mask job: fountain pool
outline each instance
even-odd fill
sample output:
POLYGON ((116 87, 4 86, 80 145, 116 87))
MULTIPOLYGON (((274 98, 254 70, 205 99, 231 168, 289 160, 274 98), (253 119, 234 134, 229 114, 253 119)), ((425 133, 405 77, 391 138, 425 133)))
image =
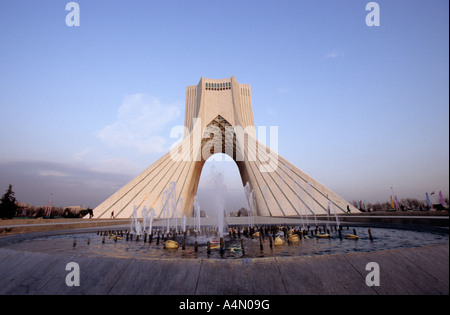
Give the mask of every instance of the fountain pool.
MULTIPOLYGON (((153 229, 154 234, 152 240, 141 235, 137 241, 135 236, 126 240, 126 234, 120 238, 121 233, 128 233, 123 229, 107 231, 86 232, 73 234, 66 231, 64 234, 25 238, 19 241, 4 246, 12 249, 30 251, 98 257, 133 258, 138 259, 230 259, 276 257, 307 256, 357 252, 366 252, 425 246, 426 245, 448 243, 448 234, 433 232, 420 232, 416 231, 382 228, 371 228, 372 241, 367 227, 352 227, 348 230, 344 227, 341 231, 341 239, 336 229, 330 232, 330 238, 321 238, 313 236, 309 232, 306 239, 303 234, 300 242, 290 244, 286 242, 281 246, 271 246, 269 236, 279 236, 285 240, 283 229, 273 229, 263 237, 256 236, 252 237, 248 233, 244 234, 243 227, 237 227, 241 233, 231 233, 223 236, 224 242, 223 251, 219 249, 219 235, 214 233, 212 228, 207 232, 197 236, 193 233, 193 228, 187 228, 184 250, 182 244, 184 237, 183 233, 176 235, 170 235, 168 239, 173 239, 180 244, 179 249, 164 249, 162 235, 158 243, 157 238, 158 228, 153 229), (344 234, 351 234, 355 232, 359 236, 359 240, 345 239, 344 234), (213 245, 208 255, 207 245, 208 241, 213 245), (195 249, 195 241, 198 245, 198 250, 195 249), (243 241, 244 251, 241 247, 243 241), (119 235, 118 239, 113 235, 119 235)), ((289 228, 300 229, 301 225, 289 228)))

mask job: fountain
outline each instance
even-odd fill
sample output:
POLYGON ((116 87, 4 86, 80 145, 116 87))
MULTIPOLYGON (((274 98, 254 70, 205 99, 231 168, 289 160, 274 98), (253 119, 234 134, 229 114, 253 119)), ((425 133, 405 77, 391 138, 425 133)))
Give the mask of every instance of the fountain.
POLYGON ((142 232, 145 232, 147 224, 148 211, 146 207, 144 206, 142 210, 141 211, 141 216, 143 220, 142 228, 142 232))
MULTIPOLYGON (((266 226, 255 226, 254 215, 256 211, 256 203, 255 192, 247 181, 244 187, 249 208, 249 218, 242 218, 237 225, 230 225, 229 230, 225 215, 225 195, 227 188, 224 182, 224 175, 214 169, 211 173, 209 185, 214 192, 210 195, 213 199, 211 220, 201 221, 200 214, 200 206, 196 195, 193 199, 193 216, 192 220, 183 214, 182 203, 182 197, 177 204, 176 183, 171 181, 162 196, 161 219, 154 224, 155 209, 148 210, 144 205, 141 211, 141 218, 137 215, 139 207, 135 206, 131 217, 129 234, 123 242, 119 236, 121 232, 103 232, 101 245, 93 245, 89 239, 88 243, 92 251, 102 252, 107 247, 105 237, 109 235, 115 250, 119 250, 124 254, 129 255, 128 246, 141 246, 146 251, 139 251, 141 255, 149 255, 153 258, 161 256, 193 258, 203 257, 206 251, 208 258, 213 257, 220 258, 263 257, 325 253, 344 251, 361 250, 362 246, 355 246, 342 239, 344 238, 360 244, 370 240, 370 251, 376 246, 381 249, 385 249, 386 241, 380 242, 374 241, 372 231, 380 241, 384 237, 382 231, 378 229, 369 229, 369 237, 354 229, 353 234, 341 235, 341 229, 337 212, 337 206, 329 198, 326 210, 327 223, 318 227, 315 211, 315 202, 313 188, 308 181, 305 189, 298 181, 295 190, 298 190, 298 217, 292 225, 284 223, 281 225, 279 218, 273 218, 276 223, 270 223, 269 217, 266 226), (315 231, 305 231, 305 218, 308 226, 308 210, 313 213, 316 226, 315 231), (141 243, 147 243, 147 235, 149 235, 149 245, 139 245, 139 236, 146 232, 141 243), (329 230, 331 223, 330 219, 333 214, 335 219, 336 229, 329 230), (268 235, 270 244, 268 249, 264 245, 264 239, 268 235), (157 235, 156 242, 152 242, 153 234, 157 235), (248 239, 244 251, 244 238, 248 239), (326 237, 329 242, 318 241, 326 237), (162 247, 160 244, 160 235, 162 231, 162 247), (131 244, 128 240, 133 240, 134 235, 136 241, 131 244), (316 238, 316 242, 307 241, 312 238, 316 238), (183 233, 176 233, 181 229, 183 233)), ((267 202, 268 186, 262 188, 263 197, 267 202)), ((393 243, 395 239, 389 238, 389 242, 393 243)))
MULTIPOLYGON (((246 182, 246 186, 245 184, 244 189, 246 197, 248 204, 248 216, 250 216, 251 207, 250 202, 250 196, 251 190, 249 182, 246 182)), ((249 220, 249 226, 250 224, 250 218, 249 220)))
POLYGON ((335 218, 336 223, 336 227, 339 231, 340 227, 340 225, 336 209, 336 207, 332 202, 331 206, 333 207, 333 211, 335 218))
POLYGON ((298 197, 298 211, 301 219, 302 227, 303 231, 305 229, 305 225, 302 212, 302 202, 300 196, 296 196, 298 197))
POLYGON ((250 227, 253 228, 255 224, 254 220, 256 212, 256 196, 254 191, 253 188, 250 194, 250 201, 251 203, 249 216, 250 220, 250 227))
POLYGON ((135 205, 134 208, 130 222, 129 230, 132 231, 136 230, 135 229, 135 216, 137 211, 137 207, 135 205))
MULTIPOLYGON (((303 188, 300 183, 300 178, 297 183, 297 184, 299 187, 299 204, 301 200, 302 201, 303 207, 300 208, 300 214, 301 212, 301 208, 304 208, 305 214, 304 212, 304 216, 306 221, 306 226, 309 226, 308 214, 307 207, 305 201, 304 189, 303 188)), ((300 205, 301 207, 301 204, 300 205)), ((303 227, 304 229, 304 226, 303 227)))
POLYGON ((170 233, 171 216, 172 214, 172 219, 176 211, 177 213, 176 208, 176 182, 172 181, 169 183, 169 187, 163 194, 163 211, 161 211, 165 214, 167 221, 166 229, 166 233, 170 233))
MULTIPOLYGON (((214 189, 219 197, 215 199, 215 206, 217 217, 212 219, 213 224, 200 225, 200 220, 190 220, 185 215, 179 220, 183 235, 174 233, 169 237, 163 233, 167 225, 166 218, 172 218, 171 198, 169 192, 165 196, 166 206, 162 205, 165 216, 153 223, 154 211, 153 207, 149 211, 143 209, 142 227, 137 216, 137 207, 134 207, 129 233, 124 237, 117 237, 122 234, 122 230, 110 231, 103 230, 97 232, 97 236, 92 235, 92 230, 79 234, 56 235, 47 239, 51 246, 45 245, 46 248, 60 252, 64 246, 69 247, 73 251, 81 251, 86 239, 89 246, 88 254, 102 256, 117 255, 121 257, 157 259, 164 258, 189 259, 206 258, 231 259, 285 256, 323 255, 333 253, 369 251, 402 248, 406 245, 405 239, 414 246, 425 244, 448 242, 448 234, 441 236, 435 234, 399 231, 370 227, 368 236, 362 229, 354 229, 352 234, 341 234, 338 216, 336 212, 337 207, 331 200, 328 204, 328 218, 333 213, 336 220, 337 229, 328 233, 317 232, 311 231, 311 235, 300 229, 303 225, 301 218, 271 218, 264 226, 258 225, 254 231, 248 224, 247 218, 241 218, 229 226, 228 234, 223 232, 228 228, 224 216, 224 195, 226 187, 223 182, 223 177, 216 173, 214 189), (264 246, 264 237, 270 241, 269 246, 264 246), (142 238, 138 236, 147 229, 148 233, 142 238), (156 242, 152 242, 153 235, 157 235, 156 242), (56 244, 53 239, 60 240, 56 244), (160 236, 163 232, 162 243, 160 236), (329 241, 322 241, 325 237, 329 241), (65 239, 71 243, 64 242, 65 239), (149 238, 147 243, 147 234, 149 238)), ((194 197, 194 214, 200 219, 200 206, 194 197)))
POLYGON ((149 227, 148 230, 148 235, 151 235, 152 233, 153 224, 154 214, 154 210, 155 209, 151 208, 148 214, 149 227))
POLYGON ((178 216, 179 212, 181 215, 183 212, 183 206, 182 208, 183 202, 183 197, 180 197, 180 198, 176 205, 174 209, 175 209, 174 213, 171 215, 175 217, 174 224, 174 229, 176 230, 178 226, 178 216))
POLYGON ((331 200, 329 200, 326 212, 327 214, 327 221, 326 226, 328 231, 329 229, 329 220, 331 209, 331 202, 332 204, 331 200))
POLYGON ((186 232, 186 224, 187 218, 185 214, 184 214, 182 218, 182 229, 183 233, 186 232))
POLYGON ((244 187, 244 189, 246 196, 247 200, 249 209, 248 210, 248 218, 249 223, 248 223, 251 228, 254 226, 254 211, 256 207, 256 198, 254 194, 254 190, 252 189, 251 188, 249 183, 248 181, 244 187))
POLYGON ((298 206, 298 213, 300 216, 301 221, 302 223, 302 227, 304 231, 305 227, 305 222, 303 219, 302 208, 302 199, 300 196, 302 192, 302 188, 300 185, 300 183, 296 183, 294 181, 294 193, 295 191, 295 184, 297 184, 299 187, 298 192, 296 192, 297 196, 298 206))
POLYGON ((139 220, 136 220, 136 235, 140 235, 142 234, 142 230, 141 225, 139 220))
POLYGON ((130 231, 135 231, 133 232, 137 235, 140 235, 142 232, 142 230, 140 222, 138 219, 137 211, 137 207, 135 205, 134 208, 132 216, 130 223, 130 231))
POLYGON ((314 200, 312 192, 312 190, 310 182, 308 181, 307 183, 308 189, 311 199, 312 206, 312 210, 314 217, 315 225, 317 228, 317 220, 315 211, 314 200))
POLYGON ((219 237, 223 237, 224 233, 225 223, 225 198, 226 186, 224 182, 224 175, 216 170, 214 166, 211 171, 212 188, 214 192, 213 197, 213 204, 215 211, 216 216, 217 214, 217 232, 219 237))
POLYGON ((200 207, 199 205, 197 196, 195 196, 194 199, 194 214, 196 218, 196 231, 199 232, 200 232, 201 223, 200 214, 200 207))

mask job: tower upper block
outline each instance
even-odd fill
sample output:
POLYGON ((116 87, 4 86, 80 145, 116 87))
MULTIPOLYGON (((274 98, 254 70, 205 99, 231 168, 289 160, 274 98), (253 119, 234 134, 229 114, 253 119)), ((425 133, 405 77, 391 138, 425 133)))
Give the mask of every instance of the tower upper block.
POLYGON ((250 86, 247 84, 239 84, 234 76, 228 79, 222 79, 218 80, 212 79, 206 79, 202 77, 198 85, 190 86, 186 87, 186 102, 185 125, 190 132, 193 127, 193 118, 202 118, 201 130, 204 130, 205 127, 218 116, 222 117, 232 125, 245 127, 249 126, 253 127, 253 136, 254 134, 254 126, 250 86))

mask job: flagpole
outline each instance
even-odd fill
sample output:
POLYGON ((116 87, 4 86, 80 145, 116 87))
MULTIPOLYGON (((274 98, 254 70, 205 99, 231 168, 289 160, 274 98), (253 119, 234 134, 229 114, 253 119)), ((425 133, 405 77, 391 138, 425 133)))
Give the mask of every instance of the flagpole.
MULTIPOLYGON (((393 186, 390 186, 392 193, 392 197, 393 199, 395 195, 394 196, 394 191, 393 186)), ((393 209, 398 210, 396 206, 393 207, 395 208, 393 209)), ((393 204, 393 202, 391 198, 391 204, 393 204)))

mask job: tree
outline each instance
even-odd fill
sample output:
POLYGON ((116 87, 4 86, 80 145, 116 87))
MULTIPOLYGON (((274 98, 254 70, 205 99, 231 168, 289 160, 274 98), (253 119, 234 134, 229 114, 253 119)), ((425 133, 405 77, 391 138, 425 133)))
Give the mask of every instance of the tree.
POLYGON ((9 187, 6 192, 2 197, 0 200, 0 218, 10 218, 14 217, 18 207, 16 203, 15 194, 12 190, 12 186, 10 183, 9 187))
POLYGON ((248 216, 248 212, 247 209, 246 209, 242 207, 238 212, 238 217, 244 216, 248 216))

